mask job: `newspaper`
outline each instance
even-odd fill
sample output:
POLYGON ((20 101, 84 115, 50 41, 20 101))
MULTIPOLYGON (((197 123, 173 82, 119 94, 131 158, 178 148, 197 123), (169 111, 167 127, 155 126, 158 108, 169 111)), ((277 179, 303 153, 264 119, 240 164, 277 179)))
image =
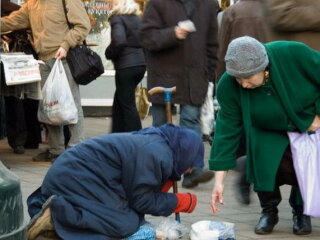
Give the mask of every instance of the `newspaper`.
POLYGON ((38 61, 34 59, 33 55, 29 55, 22 53, 4 53, 0 55, 0 59, 3 65, 5 76, 6 83, 8 86, 13 85, 23 84, 41 81, 41 78, 38 61))

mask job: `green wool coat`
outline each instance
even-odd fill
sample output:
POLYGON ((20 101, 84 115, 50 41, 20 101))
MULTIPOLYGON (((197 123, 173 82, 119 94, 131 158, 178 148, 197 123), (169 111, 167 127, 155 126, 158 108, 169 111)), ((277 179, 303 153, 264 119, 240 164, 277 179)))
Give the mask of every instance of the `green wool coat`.
POLYGON ((299 42, 279 41, 265 44, 269 60, 269 81, 263 86, 253 89, 244 89, 236 82, 235 78, 225 73, 220 80, 217 89, 217 96, 221 109, 218 114, 213 145, 211 151, 209 162, 210 170, 228 170, 236 167, 236 153, 243 130, 246 136, 247 168, 247 180, 254 184, 255 191, 274 191, 276 173, 285 150, 289 143, 287 131, 305 132, 311 124, 315 116, 320 114, 320 53, 299 42))

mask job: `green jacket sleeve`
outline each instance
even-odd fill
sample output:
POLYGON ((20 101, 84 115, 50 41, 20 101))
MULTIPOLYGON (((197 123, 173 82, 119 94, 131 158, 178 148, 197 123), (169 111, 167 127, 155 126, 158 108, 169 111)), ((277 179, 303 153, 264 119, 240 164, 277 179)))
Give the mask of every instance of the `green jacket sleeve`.
POLYGON ((234 168, 236 165, 236 153, 238 149, 241 136, 242 136, 243 132, 242 115, 240 99, 240 85, 238 85, 234 79, 225 73, 220 80, 218 85, 217 92, 217 98, 221 108, 218 113, 214 138, 209 161, 209 168, 212 170, 228 170, 234 168))

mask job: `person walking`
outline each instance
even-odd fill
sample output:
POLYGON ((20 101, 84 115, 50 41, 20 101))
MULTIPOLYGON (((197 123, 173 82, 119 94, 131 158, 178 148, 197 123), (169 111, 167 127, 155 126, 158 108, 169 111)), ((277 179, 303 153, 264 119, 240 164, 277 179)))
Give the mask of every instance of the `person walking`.
MULTIPOLYGON (((66 18, 64 13, 62 1, 52 0, 41 1, 33 0, 28 0, 19 10, 12 13, 8 16, 1 18, 1 31, 11 31, 29 28, 31 29, 34 42, 34 47, 38 55, 39 59, 45 61, 44 65, 40 64, 40 72, 42 80, 41 85, 43 86, 57 58, 62 60, 69 83, 70 88, 76 105, 78 110, 78 123, 68 126, 71 136, 67 147, 72 147, 84 139, 83 132, 83 113, 81 105, 79 87, 72 77, 67 61, 65 59, 69 49, 81 44, 88 34, 91 28, 89 18, 81 1, 79 0, 66 0, 66 6, 68 10, 67 14, 69 21, 74 28, 69 29, 66 18)), ((49 131, 48 150, 33 157, 33 161, 54 161, 56 157, 60 155, 65 149, 64 143, 63 126, 46 125, 49 131)))
POLYGON ((139 115, 136 107, 135 98, 135 89, 144 76, 146 69, 146 65, 144 53, 139 40, 138 32, 141 26, 141 21, 140 17, 141 13, 139 6, 134 0, 114 0, 114 6, 109 19, 111 30, 111 43, 107 48, 105 54, 107 59, 111 59, 114 65, 116 89, 113 102, 112 113, 112 132, 127 132, 141 129, 142 127, 139 115))
POLYGON ((300 193, 292 161, 292 155, 287 134, 288 131, 301 132, 312 132, 320 129, 320 111, 319 107, 320 91, 319 67, 320 61, 320 53, 300 42, 288 41, 277 41, 264 44, 253 38, 247 36, 234 39, 229 45, 225 58, 226 64, 226 72, 219 81, 217 92, 217 97, 221 108, 217 120, 215 136, 209 161, 209 168, 216 171, 211 204, 214 213, 218 211, 218 204, 223 202, 223 184, 226 172, 236 166, 235 155, 243 130, 246 136, 247 172, 249 182, 253 184, 261 203, 262 215, 255 229, 255 234, 270 234, 279 220, 277 207, 281 200, 279 185, 288 184, 296 187, 296 195, 291 194, 289 201, 293 211, 293 233, 299 235, 310 234, 312 230, 310 217, 303 214, 303 203, 300 193))
POLYGON ((88 139, 74 147, 69 149, 59 156, 47 173, 40 188, 33 193, 28 199, 28 210, 32 218, 28 231, 28 239, 33 240, 49 231, 60 238, 65 240, 82 239, 98 240, 103 239, 110 240, 126 238, 137 232, 146 222, 144 217, 146 213, 156 216, 168 216, 173 213, 183 212, 190 213, 195 209, 197 202, 196 195, 189 193, 169 193, 168 191, 175 181, 179 180, 182 174, 194 166, 203 167, 204 146, 200 137, 191 130, 181 128, 168 123, 158 128, 152 127, 129 133, 114 133, 88 139))
MULTIPOLYGON (((218 29, 217 22, 217 14, 219 7, 217 1, 213 0, 206 0, 202 1, 198 0, 150 0, 147 4, 144 12, 140 34, 142 46, 147 50, 147 83, 149 89, 159 86, 168 88, 176 86, 176 93, 173 97, 173 103, 180 104, 180 126, 193 130, 202 137, 200 123, 200 113, 201 107, 204 102, 208 88, 208 81, 214 82, 215 76, 215 71, 217 60, 218 41, 217 38, 218 29)), ((153 126, 160 126, 166 122, 166 116, 164 100, 162 96, 154 95, 149 97, 152 103, 152 107, 151 111, 153 119, 153 126)), ((195 169, 189 174, 185 174, 182 184, 183 187, 195 187, 201 182, 207 182, 214 176, 211 171, 200 169, 195 169)))

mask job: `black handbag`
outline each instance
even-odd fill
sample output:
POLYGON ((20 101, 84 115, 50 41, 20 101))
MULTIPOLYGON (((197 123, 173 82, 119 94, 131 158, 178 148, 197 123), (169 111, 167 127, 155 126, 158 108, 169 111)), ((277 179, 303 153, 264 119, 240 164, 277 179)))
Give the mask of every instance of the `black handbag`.
MULTIPOLYGON (((102 74, 104 73, 104 67, 101 58, 97 53, 93 51, 87 46, 85 40, 82 45, 77 45, 76 47, 69 49, 66 59, 68 63, 71 73, 76 83, 83 85, 86 85, 96 79, 102 74)), ((65 16, 70 30, 72 27, 68 20, 66 7, 65 0, 62 0, 64 9, 65 16)))

